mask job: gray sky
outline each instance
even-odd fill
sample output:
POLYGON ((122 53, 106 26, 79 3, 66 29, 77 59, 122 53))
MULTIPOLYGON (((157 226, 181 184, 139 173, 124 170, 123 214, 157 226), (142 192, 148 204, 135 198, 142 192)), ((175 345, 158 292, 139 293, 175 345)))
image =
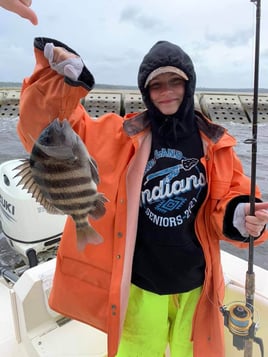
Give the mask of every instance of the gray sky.
MULTIPOLYGON (((192 57, 197 74, 197 87, 238 88, 252 88, 254 75, 255 30, 256 6, 249 0, 176 0, 94 0, 63 0, 33 0, 32 8, 36 11, 40 23, 34 27, 30 22, 0 8, 0 81, 21 82, 23 78, 31 73, 34 65, 33 49, 32 45, 34 37, 41 36, 55 38, 67 44, 79 53, 99 84, 136 85, 138 67, 144 55, 157 40, 167 40, 178 44, 192 57)), ((260 67, 259 86, 268 89, 268 1, 262 1, 261 20, 260 67)))

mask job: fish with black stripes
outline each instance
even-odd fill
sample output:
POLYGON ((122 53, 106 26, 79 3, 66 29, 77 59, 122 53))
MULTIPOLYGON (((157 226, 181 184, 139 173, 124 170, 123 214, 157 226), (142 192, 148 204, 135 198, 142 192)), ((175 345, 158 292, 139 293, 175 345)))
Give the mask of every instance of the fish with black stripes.
POLYGON ((82 251, 87 244, 98 244, 104 240, 99 233, 91 226, 88 220, 89 216, 95 219, 101 218, 106 213, 105 203, 108 201, 104 194, 97 191, 97 186, 99 182, 99 176, 96 162, 90 155, 86 147, 81 139, 71 127, 67 119, 61 121, 55 118, 41 133, 34 145, 29 159, 25 159, 20 165, 15 168, 18 172, 15 177, 20 176, 20 180, 17 185, 23 185, 23 189, 26 189, 50 214, 64 214, 72 217, 76 225, 77 245, 78 250, 82 251))

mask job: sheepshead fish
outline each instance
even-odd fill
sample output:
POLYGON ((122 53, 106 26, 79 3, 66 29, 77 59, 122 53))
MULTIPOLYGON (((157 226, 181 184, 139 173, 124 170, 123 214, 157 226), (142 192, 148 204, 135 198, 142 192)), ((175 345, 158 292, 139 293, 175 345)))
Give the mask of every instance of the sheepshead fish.
POLYGON ((77 246, 78 250, 83 250, 87 243, 94 244, 99 244, 104 240, 93 228, 88 221, 88 216, 97 219, 101 217, 105 214, 105 202, 108 201, 104 194, 97 192, 97 185, 99 182, 99 178, 96 161, 89 154, 84 144, 81 139, 74 131, 66 119, 62 121, 56 119, 44 129, 37 140, 34 145, 29 159, 24 160, 15 170, 20 170, 16 175, 22 177, 17 185, 22 185, 40 204, 44 206, 48 213, 57 214, 65 214, 72 217, 76 224, 77 246))

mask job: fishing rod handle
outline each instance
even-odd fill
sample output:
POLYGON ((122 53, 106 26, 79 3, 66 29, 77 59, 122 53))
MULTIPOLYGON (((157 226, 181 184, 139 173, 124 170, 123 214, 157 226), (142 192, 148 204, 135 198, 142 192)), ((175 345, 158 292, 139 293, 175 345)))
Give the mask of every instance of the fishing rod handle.
POLYGON ((253 357, 253 341, 252 339, 249 339, 245 340, 245 346, 244 353, 244 357, 253 357))

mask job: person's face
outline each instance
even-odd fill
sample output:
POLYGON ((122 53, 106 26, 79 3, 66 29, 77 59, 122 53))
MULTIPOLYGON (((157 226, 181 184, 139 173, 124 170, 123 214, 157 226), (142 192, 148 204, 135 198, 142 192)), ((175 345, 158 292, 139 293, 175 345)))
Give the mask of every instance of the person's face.
POLYGON ((153 104, 165 115, 171 115, 177 112, 183 100, 185 92, 185 81, 181 77, 176 74, 169 72, 167 73, 161 74, 151 80, 148 85, 149 89, 150 98, 153 104))

